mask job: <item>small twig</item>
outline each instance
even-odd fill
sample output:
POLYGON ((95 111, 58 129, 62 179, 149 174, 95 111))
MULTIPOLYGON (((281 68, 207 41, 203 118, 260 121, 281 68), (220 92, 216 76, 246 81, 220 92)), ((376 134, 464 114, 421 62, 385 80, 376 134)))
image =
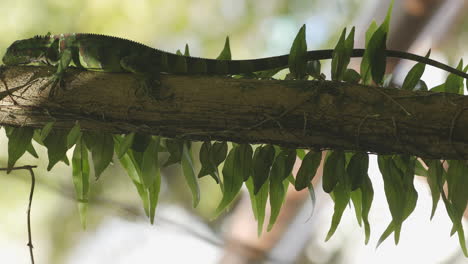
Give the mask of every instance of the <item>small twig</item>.
POLYGON ((0 171, 4 171, 19 170, 25 169, 29 171, 31 176, 31 187, 29 197, 29 202, 27 212, 27 219, 28 237, 28 241, 27 245, 29 248, 31 263, 33 264, 35 263, 34 259, 33 250, 32 238, 31 225, 31 219, 30 214, 32 205, 32 201, 34 192, 35 184, 35 176, 32 168, 36 168, 37 166, 30 165, 26 165, 26 166, 15 167, 11 168, 0 168, 0 171))
POLYGON ((408 116, 411 116, 411 112, 410 114, 401 104, 396 101, 390 96, 384 92, 379 88, 373 86, 369 86, 376 90, 380 93, 382 94, 395 104, 399 106, 408 116))
POLYGON ((363 118, 359 124, 357 129, 356 142, 356 147, 358 150, 359 146, 360 138, 360 134, 361 128, 365 121, 370 117, 376 118, 380 115, 379 114, 369 115, 369 114, 367 115, 363 118))

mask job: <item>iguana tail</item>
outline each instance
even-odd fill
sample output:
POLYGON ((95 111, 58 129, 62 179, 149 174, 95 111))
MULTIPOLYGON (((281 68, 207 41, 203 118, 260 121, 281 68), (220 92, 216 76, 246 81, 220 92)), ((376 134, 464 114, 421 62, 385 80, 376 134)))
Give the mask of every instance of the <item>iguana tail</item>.
MULTIPOLYGON (((273 69, 278 68, 287 68, 289 55, 284 55, 257 59, 245 60, 220 60, 192 57, 188 57, 172 54, 168 54, 166 66, 173 72, 182 72, 194 74, 198 73, 221 74, 240 74, 273 69), (185 59, 185 63, 181 63, 181 57, 185 59), (180 64, 185 65, 181 68, 180 64), (175 70, 178 66, 179 70, 175 70)), ((424 63, 468 79, 468 74, 447 65, 431 59, 421 56, 405 52, 392 50, 386 50, 386 56, 414 61, 424 63)), ((315 60, 332 59, 333 49, 326 49, 324 50, 315 50, 307 52, 307 61, 315 60)), ((365 49, 354 49, 350 57, 363 57, 365 49)))

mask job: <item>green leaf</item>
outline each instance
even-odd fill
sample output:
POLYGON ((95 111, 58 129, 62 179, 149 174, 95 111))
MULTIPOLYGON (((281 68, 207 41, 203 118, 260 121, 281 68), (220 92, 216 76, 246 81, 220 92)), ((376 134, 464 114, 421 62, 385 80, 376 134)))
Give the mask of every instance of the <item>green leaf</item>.
MULTIPOLYGON (((452 93, 463 94, 463 78, 457 75, 450 73, 452 74, 449 74, 446 80, 444 88, 445 88, 445 92, 452 93)), ((464 72, 467 72, 463 70, 463 59, 461 59, 456 69, 464 72)))
POLYGON ((33 136, 34 129, 29 127, 11 127, 7 133, 9 139, 8 144, 8 174, 11 169, 19 158, 25 153, 31 143, 31 140, 33 136))
POLYGON ((241 144, 238 146, 239 150, 236 154, 240 156, 235 160, 239 162, 235 165, 239 167, 240 167, 240 173, 239 177, 240 177, 244 180, 242 181, 247 181, 250 176, 252 169, 252 156, 253 152, 252 148, 250 144, 241 144))
POLYGON ((452 204, 454 209, 458 216, 460 216, 460 221, 467 207, 468 201, 468 192, 465 187, 468 186, 468 167, 466 161, 458 160, 450 160, 449 163, 449 167, 447 171, 446 178, 448 190, 448 199, 452 204))
POLYGON ((372 35, 366 45, 366 49, 363 57, 363 61, 361 65, 361 74, 365 83, 365 84, 369 84, 368 73, 370 71, 372 78, 376 84, 381 84, 385 73, 386 63, 386 43, 387 35, 389 31, 389 26, 393 5, 393 1, 392 1, 387 12, 386 17, 384 21, 379 27, 372 35))
POLYGON ((95 174, 96 179, 98 179, 102 173, 107 167, 112 160, 114 149, 114 141, 112 135, 107 133, 95 133, 85 132, 83 135, 87 145, 88 149, 91 151, 95 174))
POLYGON ((38 158, 38 155, 34 148, 32 144, 32 143, 31 141, 26 150, 26 151, 32 155, 33 157, 38 158))
POLYGON ((190 53, 188 44, 185 45, 184 56, 190 56, 190 53))
POLYGON ((146 189, 150 189, 154 184, 158 177, 159 173, 159 167, 157 162, 159 143, 159 136, 156 140, 151 137, 149 144, 143 154, 141 164, 141 171, 143 183, 146 189))
POLYGON ((367 244, 369 240, 370 236, 370 226, 369 222, 368 217, 372 203, 374 194, 372 183, 369 177, 365 177, 363 183, 360 187, 360 188, 362 195, 362 219, 364 223, 365 233, 365 244, 367 244))
MULTIPOLYGON (((410 91, 415 89, 423 74, 425 69, 425 64, 421 62, 420 62, 413 66, 413 67, 406 76, 402 86, 402 90, 410 90, 410 91)), ((432 50, 429 50, 425 57, 429 58, 431 51, 432 50)))
MULTIPOLYGON (((360 74, 362 78, 362 83, 367 85, 371 84, 372 78, 370 70, 370 60, 369 56, 364 55, 361 61, 360 70, 360 74)), ((368 29, 366 32, 366 40, 365 45, 367 49, 370 40, 376 31, 377 31, 378 27, 377 23, 373 20, 368 29)))
POLYGON ((268 226, 267 231, 270 231, 276 221, 278 216, 286 194, 286 191, 283 184, 283 181, 288 181, 284 175, 286 173, 287 159, 287 155, 283 154, 284 150, 277 155, 271 168, 270 175, 270 207, 271 209, 269 222, 268 226))
POLYGON ((163 167, 166 167, 173 164, 182 162, 181 161, 182 155, 182 153, 184 142, 183 140, 175 139, 166 139, 165 144, 168 151, 170 155, 163 167))
POLYGON ((326 160, 324 165, 323 176, 323 188, 325 192, 330 193, 335 187, 339 180, 346 177, 345 162, 345 156, 343 151, 331 151, 326 160))
POLYGON ((296 153, 297 157, 301 160, 303 160, 306 154, 305 150, 303 149, 296 149, 296 153))
POLYGON ((80 216, 81 223, 84 229, 86 226, 86 219, 88 203, 89 191, 89 169, 88 152, 84 143, 84 141, 81 137, 77 142, 73 153, 72 162, 72 169, 73 181, 76 193, 78 204, 80 216))
POLYGON ((214 163, 211 159, 210 154, 211 146, 211 142, 209 141, 205 141, 202 145, 199 152, 199 158, 201 166, 200 173, 199 171, 198 178, 200 178, 207 175, 214 174, 213 178, 215 179, 216 183, 219 183, 219 178, 217 174, 215 173, 216 169, 214 163))
POLYGON ((68 158, 66 157, 66 153, 68 149, 67 142, 67 138, 69 131, 67 130, 62 130, 54 129, 48 133, 47 137, 43 141, 44 145, 47 149, 48 154, 49 162, 47 169, 49 172, 53 167, 54 165, 60 161, 64 161, 68 165, 68 158))
POLYGON ((250 197, 252 206, 252 209, 254 213, 255 218, 257 221, 257 232, 259 237, 262 234, 264 221, 265 219, 265 214, 266 206, 268 198, 269 182, 265 182, 262 186, 257 194, 254 194, 253 178, 251 176, 246 182, 246 186, 249 192, 250 197))
POLYGON ((230 47, 229 37, 227 36, 226 38, 224 47, 222 51, 218 57, 215 59, 220 60, 231 60, 232 58, 231 54, 230 47))
POLYGON ((265 145, 267 146, 258 147, 255 151, 253 159, 253 169, 252 174, 254 185, 254 193, 257 194, 261 187, 267 180, 269 176, 271 166, 273 162, 275 155, 275 148, 271 145, 265 145))
MULTIPOLYGON (((152 140, 150 144, 151 145, 154 141, 154 145, 156 149, 155 154, 153 158, 154 165, 151 167, 155 168, 154 170, 155 175, 153 176, 154 180, 153 180, 151 185, 148 187, 149 201, 149 211, 150 223, 153 224, 157 205, 160 191, 161 181, 160 167, 159 164, 158 155, 159 151, 158 150, 160 143, 160 138, 159 136, 155 136, 152 140)), ((143 155, 143 161, 145 161, 145 155, 143 155)), ((143 165, 142 168, 144 168, 143 165)))
POLYGON ((453 224, 451 235, 455 232, 457 232, 458 233, 459 243, 466 258, 467 256, 468 258, 468 252, 465 239, 462 221, 461 220, 464 214, 460 214, 454 207, 453 203, 450 202, 447 198, 443 190, 444 189, 440 189, 440 192, 448 214, 453 224))
POLYGON ((307 47, 305 30, 306 28, 305 23, 299 31, 293 42, 290 52, 288 60, 289 69, 291 73, 296 77, 294 78, 301 79, 306 74, 307 68, 307 47))
POLYGON ((436 210, 438 202, 440 198, 440 190, 442 189, 444 180, 444 170, 440 161, 441 160, 424 160, 427 166, 428 166, 427 175, 427 181, 431 191, 432 201, 432 206, 431 215, 430 219, 432 220, 436 210))
POLYGON ((346 69, 346 70, 343 77, 343 81, 351 83, 355 83, 356 84, 360 82, 361 77, 359 73, 353 69, 346 69))
POLYGON ((316 197, 314 187, 312 184, 309 184, 308 188, 310 199, 311 197, 311 208, 312 208, 311 212, 310 217, 312 217, 315 209, 316 201, 316 197))
MULTIPOLYGON (((140 176, 139 167, 137 163, 133 157, 133 151, 130 150, 126 153, 119 159, 120 163, 125 170, 135 186, 143 204, 143 207, 147 216, 149 216, 149 196, 146 189, 140 176)), ((116 152, 120 149, 120 145, 123 140, 121 136, 115 134, 114 139, 115 141, 114 148, 116 152)))
POLYGON ((321 151, 316 152, 311 150, 305 155, 300 168, 297 174, 295 184, 295 189, 298 191, 308 187, 310 185, 312 180, 316 174, 317 169, 319 166, 322 158, 322 154, 321 151))
POLYGON ((359 152, 352 156, 348 164, 347 169, 347 173, 351 180, 351 190, 355 190, 360 187, 363 183, 365 177, 368 177, 367 174, 369 163, 368 153, 359 152))
POLYGON ((187 145, 188 144, 183 144, 182 155, 181 160, 181 164, 183 171, 184 176, 187 183, 191 191, 192 195, 192 205, 194 208, 197 207, 200 200, 200 191, 196 175, 195 174, 192 159, 191 152, 187 145))
POLYGON ((334 204, 335 202, 334 209, 334 214, 333 214, 331 226, 326 237, 325 241, 328 241, 332 236, 336 230, 337 227, 341 219, 343 213, 350 199, 350 186, 344 182, 343 181, 339 181, 333 190, 334 204))
MULTIPOLYGON (((382 174, 384 182, 384 188, 392 218, 393 230, 395 233, 395 243, 398 244, 401 227, 403 222, 412 212, 416 206, 417 194, 413 184, 414 175, 415 159, 414 157, 399 156, 383 156, 379 155, 378 160, 379 168, 382 174)), ((381 238, 381 239, 385 237, 385 231, 381 238)))
POLYGON ((52 129, 55 123, 55 121, 51 121, 53 122, 49 122, 41 129, 40 133, 40 137, 42 143, 45 140, 52 129))
POLYGON ((212 146, 210 150, 210 154, 211 158, 214 163, 215 166, 217 167, 225 160, 227 155, 227 151, 228 147, 226 142, 215 142, 212 146))
POLYGON ((136 133, 133 140, 133 145, 132 143, 131 149, 135 151, 136 152, 142 153, 146 150, 148 145, 151 140, 151 135, 145 134, 136 133))
POLYGON ((82 133, 81 132, 80 126, 78 120, 70 131, 67 136, 67 148, 69 149, 74 145, 75 145, 78 139, 81 138, 82 133))
POLYGON ((239 166, 241 161, 240 148, 239 146, 234 146, 229 153, 227 157, 222 171, 223 175, 223 196, 221 201, 216 210, 216 215, 219 215, 234 199, 237 195, 241 188, 243 181, 243 177, 242 172, 243 170, 241 166, 239 166))
POLYGON ((202 167, 198 175, 198 179, 206 175, 211 175, 215 179, 216 183, 220 183, 218 167, 225 159, 227 154, 227 142, 215 142, 212 146, 210 141, 205 141, 202 145, 199 154, 200 162, 202 167))
POLYGON ((307 64, 306 72, 311 76, 316 79, 322 79, 323 77, 322 73, 321 72, 321 64, 319 60, 311 60, 313 61, 308 61, 307 64))
POLYGON ((358 188, 350 193, 350 197, 352 202, 354 206, 356 218, 359 226, 362 226, 362 194, 361 189, 358 188))
POLYGON ((124 136, 123 140, 119 146, 119 148, 116 152, 119 159, 124 156, 133 144, 135 133, 133 132, 124 136))
POLYGON ((354 46, 354 36, 355 28, 353 27, 350 33, 347 38, 345 38, 346 34, 346 28, 344 29, 336 46, 333 52, 332 59, 332 70, 331 74, 332 76, 332 80, 337 81, 341 81, 343 78, 347 67, 350 61, 350 57, 354 46))
POLYGON ((386 65, 386 48, 387 32, 384 32, 381 26, 374 34, 370 41, 369 40, 369 45, 366 49, 364 56, 368 55, 369 61, 369 66, 371 73, 373 81, 377 84, 381 84, 384 77, 386 65))

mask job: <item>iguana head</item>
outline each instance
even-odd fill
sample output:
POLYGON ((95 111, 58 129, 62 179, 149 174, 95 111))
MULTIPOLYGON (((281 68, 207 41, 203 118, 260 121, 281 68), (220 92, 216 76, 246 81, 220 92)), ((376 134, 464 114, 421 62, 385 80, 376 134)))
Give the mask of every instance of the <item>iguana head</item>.
POLYGON ((52 35, 48 34, 44 36, 36 36, 32 38, 22 40, 18 40, 9 46, 2 60, 5 65, 14 65, 34 63, 44 64, 48 64, 48 60, 50 57, 52 51, 51 47, 55 40, 52 35))

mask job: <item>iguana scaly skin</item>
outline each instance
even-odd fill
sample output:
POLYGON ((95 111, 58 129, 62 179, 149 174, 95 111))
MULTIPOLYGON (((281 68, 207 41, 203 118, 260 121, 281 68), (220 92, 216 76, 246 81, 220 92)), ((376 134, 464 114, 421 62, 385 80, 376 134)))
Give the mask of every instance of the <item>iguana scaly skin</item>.
MULTIPOLYGON (((7 65, 39 64, 57 66, 57 71, 51 79, 55 82, 59 81, 69 65, 90 70, 109 72, 130 72, 139 74, 150 82, 158 79, 161 72, 187 74, 223 74, 227 75, 248 73, 279 68, 286 68, 288 64, 288 55, 246 60, 219 60, 178 55, 149 47, 131 40, 106 35, 79 33, 38 36, 27 39, 15 41, 8 49, 3 58, 3 63, 7 65)), ((431 65, 468 79, 468 74, 428 58, 399 51, 387 50, 386 56, 407 59, 431 65)), ((333 50, 315 50, 307 52, 307 60, 331 59, 333 50)), ((354 49, 351 57, 362 57, 365 49, 354 49)))

